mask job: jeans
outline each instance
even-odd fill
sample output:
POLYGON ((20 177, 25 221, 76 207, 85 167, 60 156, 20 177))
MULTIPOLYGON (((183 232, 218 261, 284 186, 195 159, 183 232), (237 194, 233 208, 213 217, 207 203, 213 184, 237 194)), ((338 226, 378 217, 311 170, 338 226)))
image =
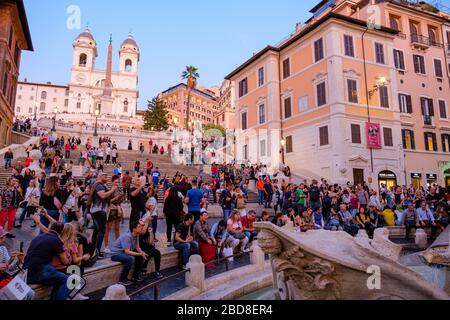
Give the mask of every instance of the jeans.
POLYGON ((320 204, 320 200, 314 201, 315 200, 311 200, 310 206, 313 210, 313 211, 318 209, 321 205, 320 204))
POLYGON ((158 223, 158 216, 153 216, 151 219, 153 235, 153 236, 156 240, 156 234, 158 223))
POLYGON ((28 284, 40 284, 53 287, 51 296, 51 300, 67 300, 69 293, 69 289, 67 285, 68 275, 58 271, 51 265, 44 265, 40 270, 36 269, 28 269, 28 284))
POLYGON ((141 272, 142 268, 143 259, 142 257, 138 257, 130 256, 124 253, 121 253, 110 257, 112 261, 113 261, 122 263, 124 266, 121 273, 120 277, 120 281, 124 281, 128 280, 128 275, 134 263, 135 267, 133 274, 133 278, 137 278, 141 272))
POLYGON ((92 213, 92 215, 94 223, 94 231, 92 237, 92 238, 96 245, 96 248, 100 254, 103 241, 106 230, 107 216, 106 212, 102 211, 98 212, 92 213))
POLYGON ((263 205, 264 197, 264 191, 262 190, 258 190, 258 203, 259 205, 263 205))
POLYGON ((190 254, 191 255, 193 255, 198 254, 199 250, 198 249, 198 244, 195 240, 190 242, 186 243, 175 242, 174 245, 175 249, 179 250, 181 252, 182 258, 182 263, 184 267, 189 261, 190 254))
POLYGON ((244 231, 245 236, 249 239, 249 242, 252 242, 253 238, 256 237, 257 233, 254 231, 252 232, 248 231, 244 231))
POLYGON ((227 222, 231 213, 231 208, 223 208, 223 212, 224 220, 227 222))
POLYGON ((27 206, 24 210, 23 208, 19 219, 19 224, 21 225, 23 222, 26 216, 34 215, 37 209, 37 207, 35 207, 27 206))
POLYGON ((154 246, 146 245, 141 245, 141 249, 149 256, 149 259, 144 261, 143 264, 143 270, 146 270, 150 259, 151 258, 153 257, 154 259, 155 268, 155 272, 160 272, 161 255, 160 251, 155 248, 154 246))
POLYGON ((4 159, 5 169, 6 169, 11 167, 12 159, 8 158, 6 158, 4 159))
POLYGON ((167 241, 170 242, 171 242, 172 236, 172 231, 175 226, 175 228, 181 223, 181 219, 179 215, 166 215, 166 224, 167 230, 166 228, 167 241))

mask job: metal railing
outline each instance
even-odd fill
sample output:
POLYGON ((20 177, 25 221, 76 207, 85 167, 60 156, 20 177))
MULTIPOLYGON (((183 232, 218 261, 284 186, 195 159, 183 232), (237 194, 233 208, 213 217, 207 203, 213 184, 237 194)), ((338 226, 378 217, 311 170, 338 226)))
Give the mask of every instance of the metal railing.
POLYGON ((421 35, 411 34, 411 43, 416 43, 428 46, 440 47, 441 49, 443 46, 443 45, 435 40, 431 39, 432 38, 426 37, 421 35))
MULTIPOLYGON (((153 300, 157 302, 159 295, 159 289, 160 285, 170 280, 186 274, 192 270, 187 269, 178 272, 169 276, 163 278, 149 284, 137 290, 129 295, 130 297, 134 297, 141 293, 146 291, 149 289, 153 288, 153 300)), ((205 267, 212 264, 218 264, 223 261, 225 261, 225 268, 228 273, 229 269, 229 258, 236 258, 244 255, 251 254, 254 250, 250 250, 245 252, 241 252, 227 257, 219 258, 219 254, 216 254, 217 258, 209 262, 205 263, 205 267)))

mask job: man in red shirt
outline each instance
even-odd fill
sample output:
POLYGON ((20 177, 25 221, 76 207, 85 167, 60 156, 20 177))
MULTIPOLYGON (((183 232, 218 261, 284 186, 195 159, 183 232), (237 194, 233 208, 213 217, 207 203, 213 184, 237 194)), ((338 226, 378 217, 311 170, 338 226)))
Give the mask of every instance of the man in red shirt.
POLYGON ((147 175, 151 175, 153 167, 153 162, 151 160, 147 159, 146 169, 147 175))
POLYGON ((242 217, 241 216, 241 221, 243 229, 244 229, 244 233, 249 240, 249 244, 257 234, 255 230, 253 225, 255 221, 256 217, 256 212, 253 210, 249 210, 246 216, 242 217))
POLYGON ((149 154, 153 153, 152 152, 153 145, 153 141, 151 138, 149 141, 149 154))

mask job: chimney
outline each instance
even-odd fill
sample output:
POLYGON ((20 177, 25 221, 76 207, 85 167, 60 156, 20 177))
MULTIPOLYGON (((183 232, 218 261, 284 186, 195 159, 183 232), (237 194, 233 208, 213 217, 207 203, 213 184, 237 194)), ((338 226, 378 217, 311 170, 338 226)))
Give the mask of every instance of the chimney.
POLYGON ((296 32, 299 32, 302 28, 302 23, 301 22, 297 22, 296 25, 296 32))
POLYGON ((25 82, 27 82, 27 78, 25 76, 24 81, 25 82))

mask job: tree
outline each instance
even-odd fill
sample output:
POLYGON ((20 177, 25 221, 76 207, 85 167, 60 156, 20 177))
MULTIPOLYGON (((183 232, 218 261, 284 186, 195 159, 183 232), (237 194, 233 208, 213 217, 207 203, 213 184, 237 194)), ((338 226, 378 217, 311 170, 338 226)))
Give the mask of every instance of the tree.
POLYGON ((191 92, 196 86, 197 80, 200 76, 196 67, 192 66, 186 66, 186 70, 182 72, 181 78, 187 80, 188 93, 187 110, 186 116, 187 114, 186 121, 186 128, 189 129, 190 109, 191 92))
POLYGON ((218 135, 225 136, 225 130, 221 125, 212 123, 208 123, 210 124, 205 125, 204 129, 205 135, 209 132, 209 136, 216 136, 218 135))
POLYGON ((145 113, 144 120, 144 130, 160 131, 164 131, 169 128, 168 115, 167 107, 163 101, 156 97, 148 101, 148 108, 145 113))

